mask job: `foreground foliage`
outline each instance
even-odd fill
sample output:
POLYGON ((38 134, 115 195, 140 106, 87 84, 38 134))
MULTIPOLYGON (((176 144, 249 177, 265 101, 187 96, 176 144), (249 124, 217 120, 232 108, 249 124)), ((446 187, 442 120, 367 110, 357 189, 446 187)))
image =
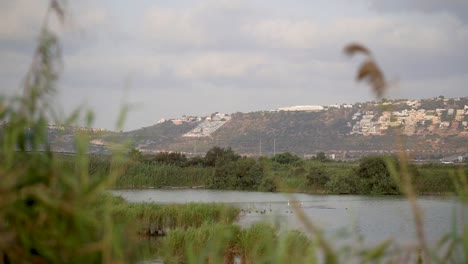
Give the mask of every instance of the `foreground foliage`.
MULTIPOLYGON (((60 47, 57 36, 47 27, 49 16, 56 15, 62 21, 64 14, 62 2, 51 0, 44 25, 41 31, 31 66, 24 82, 23 97, 0 100, 0 263, 118 263, 129 262, 135 257, 132 253, 132 246, 124 246, 125 231, 122 226, 114 223, 106 202, 101 200, 102 193, 117 174, 116 170, 111 170, 106 178, 91 179, 88 173, 87 140, 86 134, 79 135, 76 140, 77 154, 74 158, 75 169, 70 170, 62 166, 50 151, 46 134, 49 118, 58 116, 50 107, 60 69, 60 47)), ((55 121, 72 124, 80 115, 78 110, 68 119, 55 121)), ((93 115, 87 114, 85 119, 91 122, 93 115)))

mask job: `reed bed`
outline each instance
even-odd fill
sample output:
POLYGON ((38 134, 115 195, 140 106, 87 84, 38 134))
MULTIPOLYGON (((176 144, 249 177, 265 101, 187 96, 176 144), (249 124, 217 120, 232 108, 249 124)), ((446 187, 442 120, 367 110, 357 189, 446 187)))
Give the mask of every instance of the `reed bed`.
POLYGON ((182 168, 174 165, 137 163, 128 167, 123 175, 117 179, 114 186, 117 188, 137 188, 154 187, 159 188, 167 186, 186 187, 190 187, 205 186, 213 174, 213 168, 208 168, 195 166, 182 168))
POLYGON ((179 229, 197 228, 205 224, 212 224, 216 223, 225 224, 230 224, 237 220, 239 215, 240 209, 235 207, 222 204, 204 204, 200 203, 174 204, 165 205, 153 203, 128 203, 117 198, 112 198, 111 210, 114 218, 120 222, 126 222, 145 230, 150 229, 157 229, 166 231, 170 230, 179 229))
MULTIPOLYGON (((209 225, 204 225, 199 228, 179 229, 173 231, 163 238, 160 244, 161 248, 159 253, 164 263, 284 263, 323 263, 324 255, 321 253, 319 244, 316 238, 310 237, 299 231, 288 231, 281 233, 270 225, 263 223, 258 223, 246 228, 241 228, 236 225, 225 225, 221 224, 209 225)), ((342 257, 345 262, 345 254, 336 251, 335 253, 337 258, 342 257)), ((374 255, 378 257, 385 253, 385 249, 374 255)), ((368 252, 364 251, 359 254, 365 255, 368 252)))

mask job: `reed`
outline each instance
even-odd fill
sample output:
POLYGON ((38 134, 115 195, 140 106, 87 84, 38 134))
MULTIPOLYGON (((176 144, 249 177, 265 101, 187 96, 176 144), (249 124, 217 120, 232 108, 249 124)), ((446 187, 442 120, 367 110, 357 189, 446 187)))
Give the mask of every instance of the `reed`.
MULTIPOLYGON (((400 131, 396 131, 395 138, 395 144, 398 150, 398 160, 390 158, 386 158, 386 166, 397 185, 401 193, 405 194, 410 205, 413 215, 414 223, 418 241, 417 247, 413 249, 413 255, 416 251, 417 257, 417 262, 431 263, 433 261, 443 263, 448 260, 453 260, 460 256, 465 257, 465 263, 468 255, 468 237, 466 229, 468 225, 464 224, 463 236, 460 237, 455 230, 451 242, 453 247, 463 247, 464 252, 460 254, 454 254, 450 246, 445 257, 445 261, 442 260, 439 255, 435 254, 435 250, 429 248, 428 243, 425 236, 422 211, 417 201, 417 190, 415 186, 415 179, 417 175, 406 152, 405 143, 400 131), (464 242, 458 243, 454 242, 460 238, 464 242)), ((356 43, 348 44, 343 51, 350 56, 361 54, 366 58, 359 68, 356 78, 357 81, 365 81, 368 83, 378 99, 382 98, 389 86, 375 59, 369 49, 363 45, 356 43)), ((457 175, 464 186, 461 190, 466 190, 466 180, 468 175, 461 173, 457 175)), ((460 187, 456 190, 460 193, 460 187)), ((454 224, 454 230, 458 228, 454 224)), ((463 197, 463 191, 461 195, 463 197)))
POLYGON ((137 188, 154 187, 159 188, 167 186, 188 187, 206 186, 213 172, 213 168, 208 168, 197 166, 183 168, 174 165, 137 163, 130 166, 126 169, 124 174, 117 179, 114 186, 117 188, 137 188))
POLYGON ((128 203, 124 201, 114 200, 111 206, 111 211, 115 219, 120 222, 131 223, 141 229, 159 229, 164 231, 178 229, 196 228, 206 224, 212 224, 216 223, 225 224, 230 224, 237 220, 240 210, 239 208, 222 204, 204 204, 200 203, 174 204, 163 205, 154 203, 128 203))

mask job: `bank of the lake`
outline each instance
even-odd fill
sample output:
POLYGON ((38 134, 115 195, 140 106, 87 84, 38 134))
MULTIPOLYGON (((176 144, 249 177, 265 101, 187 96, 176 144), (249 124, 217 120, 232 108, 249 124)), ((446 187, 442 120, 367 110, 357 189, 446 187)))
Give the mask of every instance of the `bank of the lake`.
MULTIPOLYGON (((170 189, 181 188, 194 188, 228 190, 240 190, 282 192, 294 192, 318 194, 355 194, 366 195, 401 194, 399 183, 399 161, 392 157, 366 157, 357 162, 339 162, 328 160, 311 159, 305 160, 291 154, 280 154, 271 158, 264 157, 258 158, 241 157, 222 148, 214 159, 210 156, 187 159, 181 154, 171 154, 176 157, 169 156, 157 157, 150 156, 123 162, 114 161, 104 156, 91 156, 89 163, 89 174, 95 178, 104 177, 109 174, 111 168, 119 168, 119 174, 112 187, 117 189, 142 188, 170 189), (392 165, 397 170, 395 175, 390 174, 392 165)), ((468 177, 468 169, 462 165, 429 164, 421 165, 409 164, 409 170, 413 185, 418 194, 453 194, 457 192, 456 183, 460 181, 460 177, 468 177)), ((72 160, 64 158, 63 162, 71 167, 75 166, 72 160)))

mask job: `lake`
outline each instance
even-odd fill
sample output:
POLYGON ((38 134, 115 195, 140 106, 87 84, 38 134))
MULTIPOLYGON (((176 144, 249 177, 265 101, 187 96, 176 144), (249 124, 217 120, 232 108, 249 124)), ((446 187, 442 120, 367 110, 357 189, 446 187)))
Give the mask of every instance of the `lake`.
MULTIPOLYGON (((403 196, 370 196, 348 195, 321 195, 254 192, 188 189, 178 190, 166 190, 147 189, 143 190, 112 190, 113 194, 121 196, 130 202, 154 202, 163 204, 172 203, 185 203, 194 202, 231 204, 241 208, 240 225, 247 226, 259 221, 267 221, 283 229, 305 230, 303 223, 296 217, 294 201, 313 223, 322 228, 329 239, 343 241, 343 236, 349 239, 355 239, 362 236, 365 244, 375 243, 390 238, 402 245, 414 243, 416 238, 412 211, 408 202, 403 196)), ((458 202, 455 197, 423 196, 418 198, 418 203, 423 212, 425 235, 430 244, 434 244, 445 234, 451 231, 455 225, 459 233, 464 222, 468 217, 467 207, 458 202)))

